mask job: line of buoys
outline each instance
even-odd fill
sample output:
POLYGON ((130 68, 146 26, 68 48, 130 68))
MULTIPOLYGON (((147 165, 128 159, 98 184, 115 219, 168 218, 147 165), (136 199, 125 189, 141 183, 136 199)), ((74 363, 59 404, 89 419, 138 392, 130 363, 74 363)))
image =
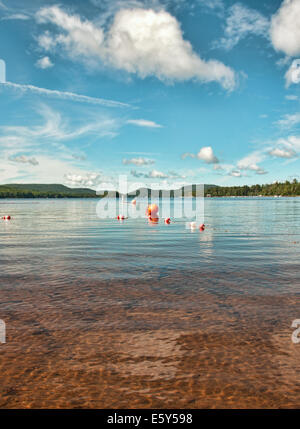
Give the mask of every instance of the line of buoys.
MULTIPOLYGON (((159 215, 158 217, 159 212, 159 208, 157 204, 149 204, 146 210, 146 215, 150 224, 157 224, 159 221, 159 215)), ((196 230, 198 226, 197 222, 191 222, 188 224, 191 230, 196 230)), ((122 220, 129 219, 123 215, 118 215, 116 220, 122 220)), ((171 219, 172 218, 168 217, 164 219, 164 223, 168 225, 171 223, 171 219)), ((203 222, 199 227, 199 231, 202 232, 205 230, 205 225, 203 222)), ((132 203, 134 205, 136 204, 136 200, 133 200, 132 203)))
POLYGON ((11 216, 9 215, 7 216, 3 216, 2 219, 5 220, 11 220, 11 216))

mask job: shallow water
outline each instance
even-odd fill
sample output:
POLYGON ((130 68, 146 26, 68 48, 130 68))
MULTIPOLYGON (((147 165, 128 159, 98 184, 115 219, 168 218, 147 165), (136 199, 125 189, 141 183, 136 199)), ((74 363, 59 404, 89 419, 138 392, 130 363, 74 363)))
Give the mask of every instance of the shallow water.
POLYGON ((300 346, 291 342, 292 321, 300 318, 300 278, 299 267, 300 245, 300 198, 232 198, 230 199, 205 199, 205 218, 206 230, 202 232, 186 229, 184 219, 176 219, 171 225, 151 224, 145 219, 129 219, 123 222, 96 217, 96 200, 0 200, 0 216, 9 214, 14 218, 9 222, 0 221, 1 270, 0 275, 0 318, 6 322, 7 342, 0 345, 0 407, 99 407, 156 407, 194 408, 207 407, 294 407, 300 404, 300 346))

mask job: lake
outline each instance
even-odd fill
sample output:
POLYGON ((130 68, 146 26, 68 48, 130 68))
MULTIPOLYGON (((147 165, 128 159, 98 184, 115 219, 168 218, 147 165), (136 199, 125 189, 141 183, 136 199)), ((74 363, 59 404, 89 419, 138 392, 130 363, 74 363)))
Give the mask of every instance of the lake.
POLYGON ((130 219, 120 222, 115 219, 99 219, 96 214, 97 201, 92 199, 0 200, 0 216, 11 215, 12 221, 0 221, 0 318, 6 323, 6 344, 0 344, 0 407, 5 408, 87 408, 183 408, 298 407, 300 399, 300 345, 291 341, 293 319, 300 319, 300 198, 206 198, 205 203, 205 231, 186 229, 186 219, 176 219, 170 224, 150 224, 146 218, 130 219))

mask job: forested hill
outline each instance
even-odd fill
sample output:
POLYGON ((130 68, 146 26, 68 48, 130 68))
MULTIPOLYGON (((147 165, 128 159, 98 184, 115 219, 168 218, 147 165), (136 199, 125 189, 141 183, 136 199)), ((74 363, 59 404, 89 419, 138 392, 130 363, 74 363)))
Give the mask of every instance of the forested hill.
POLYGON ((225 187, 217 186, 208 186, 205 191, 205 196, 209 195, 213 197, 240 196, 300 196, 300 183, 295 179, 291 182, 287 181, 283 183, 276 182, 271 184, 258 185, 248 186, 247 185, 243 186, 225 187))
POLYGON ((96 191, 86 188, 70 188, 66 186, 58 184, 11 184, 7 185, 0 185, 0 198, 90 198, 97 197, 96 191))
MULTIPOLYGON (((0 198, 100 198, 101 196, 97 195, 95 190, 87 188, 72 188, 59 184, 9 184, 5 185, 0 185, 0 198)), ((300 183, 296 179, 290 182, 267 184, 262 185, 225 187, 213 185, 205 185, 205 196, 218 197, 243 196, 300 196, 300 183)), ((195 196, 195 185, 191 185, 184 188, 183 194, 182 189, 170 191, 171 198, 184 194, 186 196, 195 196)), ((151 190, 147 188, 138 190, 128 198, 133 198, 140 195, 146 195, 151 196, 151 190)), ((109 196, 119 196, 119 194, 111 192, 109 196)), ((159 197, 166 195, 161 191, 159 191, 159 197)))

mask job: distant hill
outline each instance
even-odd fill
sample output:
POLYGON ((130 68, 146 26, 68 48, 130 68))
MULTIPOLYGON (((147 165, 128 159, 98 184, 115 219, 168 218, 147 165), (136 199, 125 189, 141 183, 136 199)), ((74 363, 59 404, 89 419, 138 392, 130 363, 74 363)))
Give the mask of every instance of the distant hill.
MULTIPOLYGON (((0 185, 0 198, 100 198, 104 195, 97 195, 95 190, 87 188, 72 188, 59 184, 8 184, 4 185, 0 185)), ((300 196, 300 183, 296 179, 291 182, 287 181, 283 183, 276 182, 271 184, 257 185, 248 186, 246 185, 240 186, 226 187, 214 185, 204 185, 204 190, 205 196, 218 197, 243 196, 300 196)), ((190 185, 183 188, 167 191, 158 190, 154 191, 148 188, 144 188, 138 189, 128 195, 128 199, 132 199, 141 195, 150 197, 151 195, 160 198, 170 195, 170 198, 184 196, 196 196, 196 185, 190 185)), ((110 191, 103 194, 110 197, 119 197, 119 193, 110 191)))
POLYGON ((96 191, 86 188, 70 188, 66 186, 59 184, 7 184, 5 185, 0 185, 0 198, 92 198, 99 197, 96 195, 96 191))
MULTIPOLYGON (((95 190, 87 188, 70 188, 64 185, 58 184, 7 184, 5 185, 0 185, 0 198, 100 198, 104 195, 97 195, 95 190)), ((175 196, 183 196, 181 195, 190 196, 195 195, 196 189, 196 185, 191 185, 184 188, 184 193, 182 192, 183 188, 169 191, 166 195, 170 195, 171 199, 175 196)), ((141 195, 150 197, 152 192, 157 192, 160 198, 164 195, 164 191, 159 190, 157 191, 153 191, 148 188, 141 188, 130 194, 127 198, 133 198, 141 195)), ((119 197, 119 193, 111 191, 103 194, 112 197, 119 197)), ((214 185, 205 185, 205 190, 209 186, 216 186, 214 185)))

